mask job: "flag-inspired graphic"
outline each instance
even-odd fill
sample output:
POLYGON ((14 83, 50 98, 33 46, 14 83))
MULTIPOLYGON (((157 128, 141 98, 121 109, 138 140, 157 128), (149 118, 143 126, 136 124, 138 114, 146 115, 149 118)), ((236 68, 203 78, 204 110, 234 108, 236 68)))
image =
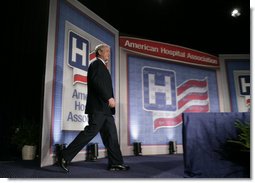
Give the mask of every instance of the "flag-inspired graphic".
POLYGON ((172 62, 164 61, 132 55, 127 55, 127 81, 128 85, 127 89, 128 103, 128 124, 129 144, 139 141, 147 145, 156 145, 154 144, 166 145, 166 142, 175 141, 179 144, 182 144, 182 117, 183 113, 192 112, 196 113, 199 112, 219 112, 220 110, 217 80, 217 70, 209 69, 202 67, 195 67, 183 64, 176 64, 172 62))
MULTIPOLYGON (((73 85, 77 84, 75 83, 87 84, 87 71, 86 71, 79 69, 74 68, 73 71, 73 85)), ((92 51, 89 55, 89 65, 92 61, 96 60, 96 56, 94 51, 92 51)))
POLYGON ((75 83, 87 84, 87 72, 89 64, 96 59, 95 52, 94 50, 90 50, 91 45, 89 39, 72 30, 68 32, 68 58, 67 63, 73 70, 73 85, 77 84, 75 83))
POLYGON ((203 78, 205 79, 199 80, 195 79, 187 80, 181 84, 177 87, 177 98, 178 110, 174 112, 153 112, 154 131, 155 130, 156 130, 163 127, 175 127, 181 124, 182 122, 182 113, 185 112, 209 112, 209 101, 208 86, 208 82, 207 78, 203 78))
POLYGON ((84 37, 73 31, 69 31, 68 34, 68 58, 67 63, 73 70, 73 85, 74 85, 78 82, 86 84, 87 82, 87 77, 86 79, 89 60, 89 41, 84 37))

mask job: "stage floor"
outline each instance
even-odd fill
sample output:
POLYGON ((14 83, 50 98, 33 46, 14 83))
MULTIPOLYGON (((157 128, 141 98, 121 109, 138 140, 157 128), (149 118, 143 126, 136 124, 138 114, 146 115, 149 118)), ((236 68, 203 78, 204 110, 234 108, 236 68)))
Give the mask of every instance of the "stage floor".
POLYGON ((112 172, 107 170, 107 158, 99 159, 95 162, 90 162, 84 161, 71 163, 70 168, 70 172, 66 173, 59 167, 55 165, 40 168, 38 161, 18 161, 0 162, 0 177, 3 178, 183 178, 184 173, 183 156, 182 154, 176 154, 172 155, 164 155, 142 156, 128 156, 124 157, 125 164, 130 166, 130 171, 120 171, 112 172))

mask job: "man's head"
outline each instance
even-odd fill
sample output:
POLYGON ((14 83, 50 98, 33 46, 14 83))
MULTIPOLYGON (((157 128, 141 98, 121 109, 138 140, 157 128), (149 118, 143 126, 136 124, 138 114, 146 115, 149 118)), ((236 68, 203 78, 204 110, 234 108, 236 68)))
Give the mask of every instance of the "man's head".
POLYGON ((99 44, 101 45, 97 45, 95 48, 95 53, 97 58, 98 57, 104 60, 105 61, 109 61, 110 57, 110 47, 108 45, 104 44, 99 44))

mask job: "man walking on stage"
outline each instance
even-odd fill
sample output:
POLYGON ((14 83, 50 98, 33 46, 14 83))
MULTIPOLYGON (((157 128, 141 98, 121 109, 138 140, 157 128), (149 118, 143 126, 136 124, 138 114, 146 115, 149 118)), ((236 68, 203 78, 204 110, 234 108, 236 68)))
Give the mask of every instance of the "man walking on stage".
POLYGON ((85 113, 88 114, 88 126, 86 126, 84 130, 79 133, 75 139, 71 142, 67 148, 62 151, 59 160, 60 167, 67 172, 69 172, 68 165, 71 161, 78 153, 81 149, 85 146, 100 132, 101 137, 105 147, 106 147, 108 156, 108 170, 114 171, 117 170, 128 170, 129 166, 125 165, 124 163, 117 136, 117 130, 115 124, 114 118, 116 102, 114 98, 113 92, 112 81, 111 76, 105 64, 109 61, 110 55, 110 47, 105 44, 101 44, 95 47, 95 51, 97 59, 91 63, 88 69, 88 91, 86 107, 85 113))

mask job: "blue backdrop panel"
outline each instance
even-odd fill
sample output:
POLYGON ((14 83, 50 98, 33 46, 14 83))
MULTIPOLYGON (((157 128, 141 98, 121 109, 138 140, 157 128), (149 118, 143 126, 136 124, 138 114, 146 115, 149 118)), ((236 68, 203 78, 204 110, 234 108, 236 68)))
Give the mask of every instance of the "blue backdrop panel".
POLYGON ((133 55, 128 55, 128 72, 128 99, 129 121, 128 123, 129 145, 136 141, 140 141, 144 145, 163 145, 167 144, 171 139, 182 145, 182 127, 181 123, 182 118, 181 113, 184 111, 198 112, 196 111, 213 112, 219 112, 219 102, 218 98, 216 72, 215 70, 211 69, 195 67, 183 64, 177 64, 173 62, 154 59, 150 59, 133 55), (171 89, 170 94, 167 94, 168 89, 171 89), (165 123, 164 118, 169 121, 165 123), (193 86, 189 88, 188 86, 193 86))
POLYGON ((236 92, 237 92, 235 86, 234 71, 246 70, 250 71, 250 61, 247 59, 226 59, 225 61, 227 74, 228 84, 230 94, 231 106, 231 111, 234 112, 238 112, 237 100, 236 95, 237 97, 236 92))
MULTIPOLYGON (((62 96, 63 68, 65 38, 65 22, 68 21, 74 25, 98 39, 107 44, 112 48, 111 51, 112 58, 111 59, 111 68, 112 72, 111 73, 113 82, 115 82, 115 50, 115 35, 93 20, 85 14, 78 10, 70 4, 64 0, 60 0, 58 3, 57 25, 56 40, 56 55, 55 60, 56 70, 54 84, 55 82, 54 99, 54 103, 53 107, 54 109, 53 130, 53 134, 52 145, 53 149, 54 144, 60 143, 64 143, 68 144, 75 138, 78 133, 77 131, 61 131, 61 127, 62 103, 62 96)), ((99 135, 97 135, 91 142, 99 142, 99 147, 103 147, 103 144, 99 135)))

